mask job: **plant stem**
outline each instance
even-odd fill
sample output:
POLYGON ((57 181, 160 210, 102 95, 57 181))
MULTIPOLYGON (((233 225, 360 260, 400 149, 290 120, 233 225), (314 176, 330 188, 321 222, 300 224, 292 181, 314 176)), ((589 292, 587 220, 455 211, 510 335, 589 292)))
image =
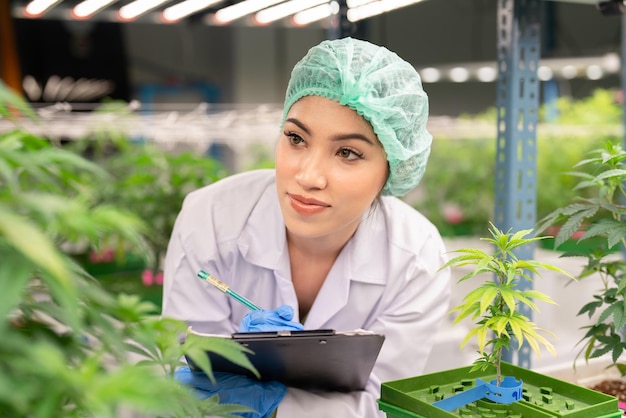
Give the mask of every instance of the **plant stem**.
POLYGON ((499 347, 498 350, 497 361, 496 359, 497 386, 499 387, 502 381, 501 363, 502 355, 502 347, 499 347))

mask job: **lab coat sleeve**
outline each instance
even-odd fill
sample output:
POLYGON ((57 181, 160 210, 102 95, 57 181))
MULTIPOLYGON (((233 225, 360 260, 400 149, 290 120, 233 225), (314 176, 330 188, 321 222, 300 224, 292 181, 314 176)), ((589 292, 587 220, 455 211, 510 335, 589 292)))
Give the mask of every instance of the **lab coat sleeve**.
POLYGON ((297 417, 302 418, 312 417, 373 418, 385 417, 384 413, 379 410, 377 402, 380 396, 381 383, 422 374, 441 322, 449 310, 450 288, 450 269, 438 270, 445 262, 445 250, 440 236, 433 236, 419 253, 415 263, 407 262, 406 268, 400 269, 407 275, 390 283, 381 304, 367 329, 385 335, 386 339, 365 391, 346 393, 315 393, 289 388, 285 397, 279 406, 277 418, 297 417))

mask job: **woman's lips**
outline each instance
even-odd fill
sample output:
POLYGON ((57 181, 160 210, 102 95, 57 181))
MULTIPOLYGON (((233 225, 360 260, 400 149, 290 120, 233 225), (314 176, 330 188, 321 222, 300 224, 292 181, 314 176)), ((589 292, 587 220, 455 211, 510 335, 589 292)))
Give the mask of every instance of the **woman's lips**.
POLYGON ((312 198, 307 198, 303 196, 297 195, 287 194, 290 200, 290 204, 293 209, 298 213, 302 215, 312 215, 317 214, 321 212, 330 207, 330 205, 312 198))

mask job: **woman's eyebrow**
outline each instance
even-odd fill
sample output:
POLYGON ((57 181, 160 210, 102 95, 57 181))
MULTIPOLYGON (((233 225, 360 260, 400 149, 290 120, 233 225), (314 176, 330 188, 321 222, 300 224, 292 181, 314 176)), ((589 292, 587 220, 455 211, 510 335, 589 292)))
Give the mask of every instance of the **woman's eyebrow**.
POLYGON ((371 139, 365 135, 358 133, 345 133, 347 134, 342 134, 331 137, 333 141, 343 141, 347 140, 356 139, 361 140, 371 145, 376 145, 376 143, 371 139))
MULTIPOLYGON (((340 134, 332 137, 332 141, 343 141, 347 140, 356 139, 366 142, 371 145, 375 145, 377 143, 365 135, 358 133, 347 133, 345 134, 340 134)), ((304 131, 306 134, 310 135, 311 133, 307 126, 297 119, 295 118, 287 118, 286 121, 294 124, 304 131)))
POLYGON ((286 122, 290 122, 294 124, 304 131, 305 133, 310 135, 310 131, 302 122, 295 118, 288 118, 287 117, 286 122))

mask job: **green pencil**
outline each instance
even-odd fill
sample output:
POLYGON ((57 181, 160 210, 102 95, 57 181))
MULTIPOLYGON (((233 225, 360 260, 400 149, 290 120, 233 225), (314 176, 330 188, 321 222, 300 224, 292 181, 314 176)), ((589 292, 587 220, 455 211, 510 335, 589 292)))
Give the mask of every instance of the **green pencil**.
POLYGON ((224 293, 228 295, 252 310, 259 310, 261 309, 249 300, 230 289, 230 287, 226 284, 212 275, 202 270, 200 270, 197 274, 198 277, 213 285, 214 286, 224 293))

